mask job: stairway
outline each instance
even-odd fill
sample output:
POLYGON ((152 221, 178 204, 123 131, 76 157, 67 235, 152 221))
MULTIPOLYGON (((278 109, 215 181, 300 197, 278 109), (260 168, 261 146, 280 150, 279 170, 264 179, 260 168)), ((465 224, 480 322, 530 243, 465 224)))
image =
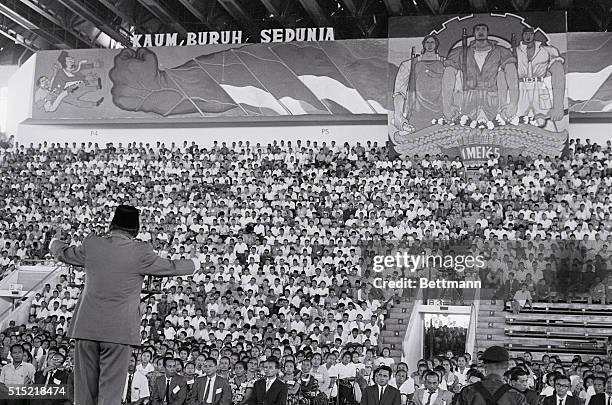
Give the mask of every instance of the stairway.
POLYGON ((503 310, 503 303, 500 299, 496 301, 484 300, 480 302, 477 321, 476 334, 475 351, 483 351, 487 348, 494 345, 502 346, 509 341, 506 335, 505 337, 506 316, 503 310))
POLYGON ((379 348, 385 347, 389 347, 391 351, 391 356, 395 361, 396 364, 401 361, 402 353, 402 346, 414 304, 414 300, 407 300, 394 305, 395 306, 388 311, 388 317, 385 321, 385 329, 381 330, 379 348))

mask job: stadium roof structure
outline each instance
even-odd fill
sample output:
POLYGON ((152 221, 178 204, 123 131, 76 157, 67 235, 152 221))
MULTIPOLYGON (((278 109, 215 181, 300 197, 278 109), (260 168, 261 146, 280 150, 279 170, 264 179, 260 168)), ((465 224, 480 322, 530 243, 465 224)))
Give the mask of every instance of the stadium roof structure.
POLYGON ((0 47, 4 49, 1 63, 7 63, 10 48, 15 51, 11 59, 23 58, 25 54, 47 49, 63 49, 130 46, 132 34, 175 32, 182 33, 200 31, 243 30, 246 39, 257 37, 261 29, 308 27, 334 27, 338 39, 356 38, 387 37, 387 17, 405 15, 458 14, 481 12, 504 12, 568 10, 569 31, 606 31, 612 27, 612 0, 0 0, 0 47))

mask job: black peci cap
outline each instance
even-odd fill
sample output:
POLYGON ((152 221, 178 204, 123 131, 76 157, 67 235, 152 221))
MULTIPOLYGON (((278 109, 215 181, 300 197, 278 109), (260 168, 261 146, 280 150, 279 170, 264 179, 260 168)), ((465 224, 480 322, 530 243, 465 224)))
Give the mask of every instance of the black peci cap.
POLYGON ((116 208, 114 216, 111 223, 118 227, 128 230, 137 231, 140 229, 139 222, 139 210, 133 206, 125 205, 120 205, 116 208))

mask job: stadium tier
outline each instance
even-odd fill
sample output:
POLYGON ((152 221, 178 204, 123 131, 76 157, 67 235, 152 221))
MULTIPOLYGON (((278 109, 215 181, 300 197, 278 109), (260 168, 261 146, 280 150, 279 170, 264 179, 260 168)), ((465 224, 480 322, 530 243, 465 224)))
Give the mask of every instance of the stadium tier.
MULTIPOLYGON (((532 388, 544 392, 549 388, 545 375, 559 370, 579 376, 573 394, 584 399, 589 388, 586 370, 598 376, 607 367, 612 329, 612 276, 609 269, 611 233, 612 150, 609 143, 603 146, 573 142, 570 158, 526 157, 492 160, 469 176, 461 164, 434 155, 399 161, 389 158, 387 149, 374 143, 347 145, 281 141, 266 146, 241 142, 204 149, 195 145, 125 144, 20 145, 0 150, 1 190, 4 203, 0 212, 0 263, 6 280, 25 264, 52 264, 47 244, 58 231, 76 246, 90 233, 105 234, 115 205, 125 202, 140 208, 143 224, 138 236, 169 260, 197 258, 203 268, 192 276, 145 280, 141 302, 141 348, 135 351, 138 369, 152 385, 164 369, 163 358, 176 358, 176 370, 188 379, 202 375, 206 357, 219 358, 219 374, 232 380, 235 404, 262 372, 262 361, 273 354, 280 359, 285 380, 311 372, 324 398, 337 398, 337 382, 352 378, 351 389, 364 388, 373 380, 372 370, 381 364, 392 365, 394 380, 407 400, 423 382, 424 372, 433 369, 440 374, 441 386, 453 391, 466 384, 466 370, 483 371, 479 354, 493 344, 507 347, 515 363, 528 369, 532 388), (377 286, 374 254, 383 251, 391 255, 402 249, 478 250, 487 265, 462 276, 483 282, 479 298, 452 288, 434 291, 402 290, 377 286), (472 305, 479 299, 475 337, 461 327, 439 325, 428 331, 433 357, 409 364, 401 362, 417 300, 433 300, 442 305, 472 305), (464 354, 472 338, 473 357, 464 354)), ((73 368, 74 345, 66 334, 84 282, 84 274, 78 267, 57 268, 57 283, 42 283, 35 296, 20 303, 28 307, 27 320, 4 319, 2 362, 11 361, 10 346, 20 343, 34 370, 45 370, 54 354, 59 352, 65 371, 73 368)), ((392 266, 393 276, 417 277, 433 271, 443 274, 443 268, 423 268, 412 275, 392 266)))

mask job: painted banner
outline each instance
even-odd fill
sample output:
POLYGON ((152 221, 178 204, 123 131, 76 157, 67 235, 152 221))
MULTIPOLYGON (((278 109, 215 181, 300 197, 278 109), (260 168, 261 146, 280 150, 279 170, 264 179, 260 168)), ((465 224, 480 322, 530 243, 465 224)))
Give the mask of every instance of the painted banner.
POLYGON ((339 115, 386 114, 390 108, 390 100, 387 94, 389 71, 387 40, 368 39, 325 42, 292 42, 288 43, 175 47, 161 47, 114 50, 106 49, 55 51, 46 51, 37 53, 34 96, 33 119, 75 119, 82 120, 136 118, 166 119, 177 118, 243 117, 247 120, 273 116, 318 115, 322 120, 339 115))
POLYGON ((398 68, 392 84, 393 110, 389 115, 389 135, 395 150, 401 156, 448 154, 453 157, 489 159, 489 156, 480 157, 479 152, 497 151, 502 153, 557 156, 563 153, 567 146, 569 121, 566 91, 567 30, 565 12, 550 13, 508 14, 477 14, 462 16, 401 17, 390 19, 389 62, 398 68))
POLYGON ((571 33, 568 37, 568 51, 569 71, 567 76, 568 84, 568 95, 570 111, 575 114, 604 113, 612 114, 612 33, 603 32, 601 33, 571 33))

